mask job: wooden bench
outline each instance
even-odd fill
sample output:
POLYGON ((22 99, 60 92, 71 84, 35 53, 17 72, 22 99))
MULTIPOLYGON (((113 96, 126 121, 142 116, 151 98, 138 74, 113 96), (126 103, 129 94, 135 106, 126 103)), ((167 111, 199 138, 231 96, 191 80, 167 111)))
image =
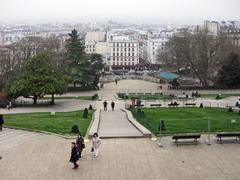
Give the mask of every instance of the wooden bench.
POLYGON ((196 106, 196 103, 185 103, 185 106, 196 106))
POLYGON ((228 138, 232 137, 236 138, 237 142, 238 140, 240 144, 240 132, 220 132, 222 133, 218 133, 216 134, 217 140, 218 141, 221 143, 222 143, 222 138, 228 138))
POLYGON ((162 104, 150 104, 151 107, 158 107, 162 106, 162 104))
POLYGON ((179 106, 179 103, 169 103, 168 106, 171 107, 175 107, 179 106))
POLYGON ((197 144, 196 145, 198 144, 198 140, 201 136, 201 134, 177 134, 173 135, 172 139, 176 141, 175 142, 177 145, 178 147, 179 141, 177 140, 182 139, 193 139, 193 142, 197 144))

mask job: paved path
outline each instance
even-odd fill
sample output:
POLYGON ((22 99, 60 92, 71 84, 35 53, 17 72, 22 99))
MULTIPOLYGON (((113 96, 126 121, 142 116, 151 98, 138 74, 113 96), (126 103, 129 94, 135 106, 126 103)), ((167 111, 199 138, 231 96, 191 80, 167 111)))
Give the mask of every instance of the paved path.
POLYGON ((125 112, 124 112, 120 110, 116 110, 114 111, 101 111, 100 117, 100 121, 99 130, 98 132, 100 137, 104 138, 108 137, 141 137, 144 135, 137 129, 127 120, 125 112))
POLYGON ((179 146, 173 145, 170 137, 164 137, 164 147, 160 148, 152 141, 144 138, 122 139, 102 139, 102 144, 100 148, 100 155, 98 159, 93 158, 90 151, 91 147, 91 143, 86 144, 86 148, 83 152, 83 157, 79 162, 80 166, 78 170, 72 170, 72 164, 69 163, 71 140, 63 139, 59 137, 46 135, 32 139, 0 153, 3 158, 0 162, 0 179, 3 180, 91 180, 194 180, 239 180, 240 167, 239 144, 235 143, 215 144, 215 143, 210 146, 205 145, 202 140, 198 146, 194 145, 185 145, 179 146))
POLYGON ((19 145, 25 142, 33 140, 43 135, 44 134, 38 133, 25 131, 10 129, 4 128, 3 131, 0 131, 0 152, 3 151, 10 149, 19 145))

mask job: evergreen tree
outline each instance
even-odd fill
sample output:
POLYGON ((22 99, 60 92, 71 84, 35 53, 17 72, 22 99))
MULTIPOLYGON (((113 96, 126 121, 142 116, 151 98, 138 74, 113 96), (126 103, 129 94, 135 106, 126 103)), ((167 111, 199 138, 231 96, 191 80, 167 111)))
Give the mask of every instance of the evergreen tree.
POLYGON ((225 64, 224 64, 219 72, 219 80, 218 82, 222 85, 229 88, 230 87, 236 87, 240 86, 240 62, 239 55, 234 53, 232 53, 227 57, 226 62, 225 64))
POLYGON ((75 29, 68 35, 70 36, 68 40, 67 39, 66 49, 67 51, 66 55, 68 60, 68 72, 71 77, 72 81, 74 84, 75 87, 76 83, 80 83, 85 84, 86 80, 87 80, 86 75, 87 73, 85 72, 89 72, 90 66, 89 68, 90 63, 88 60, 88 59, 84 50, 85 49, 83 39, 80 39, 78 34, 76 30, 75 29))

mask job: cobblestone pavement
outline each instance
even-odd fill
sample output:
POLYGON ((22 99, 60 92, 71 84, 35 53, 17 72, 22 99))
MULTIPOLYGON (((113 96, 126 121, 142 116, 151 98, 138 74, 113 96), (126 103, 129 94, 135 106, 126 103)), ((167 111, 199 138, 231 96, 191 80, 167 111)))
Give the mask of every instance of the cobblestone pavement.
MULTIPOLYGON (((70 144, 72 140, 68 140, 53 136, 47 135, 40 135, 4 151, 0 151, 1 160, 0 161, 0 179, 5 180, 95 180, 185 180, 239 180, 240 168, 240 159, 239 152, 240 144, 228 141, 228 143, 220 144, 213 143, 211 146, 204 145, 203 140, 197 145, 185 145, 177 146, 172 143, 170 137, 163 137, 164 148, 157 147, 157 144, 149 139, 142 138, 138 139, 103 139, 100 151, 100 155, 97 159, 93 158, 90 152, 91 147, 91 143, 86 143, 86 148, 83 152, 83 157, 79 162, 80 165, 78 170, 72 170, 72 165, 68 162, 70 155, 70 144)), ((10 140, 8 143, 12 143, 10 140)))

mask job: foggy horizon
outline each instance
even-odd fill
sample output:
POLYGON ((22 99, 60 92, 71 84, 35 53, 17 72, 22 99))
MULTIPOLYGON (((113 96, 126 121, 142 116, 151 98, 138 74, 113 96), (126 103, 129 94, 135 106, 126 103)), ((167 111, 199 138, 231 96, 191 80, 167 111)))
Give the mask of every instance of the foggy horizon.
POLYGON ((54 22, 64 23, 104 21, 110 20, 122 22, 156 24, 202 24, 204 20, 227 21, 227 20, 238 21, 240 16, 240 10, 239 12, 240 1, 236 0, 128 0, 104 0, 90 0, 86 1, 80 0, 24 0, 2 0, 0 3, 0 22, 3 23, 56 23, 54 22))

